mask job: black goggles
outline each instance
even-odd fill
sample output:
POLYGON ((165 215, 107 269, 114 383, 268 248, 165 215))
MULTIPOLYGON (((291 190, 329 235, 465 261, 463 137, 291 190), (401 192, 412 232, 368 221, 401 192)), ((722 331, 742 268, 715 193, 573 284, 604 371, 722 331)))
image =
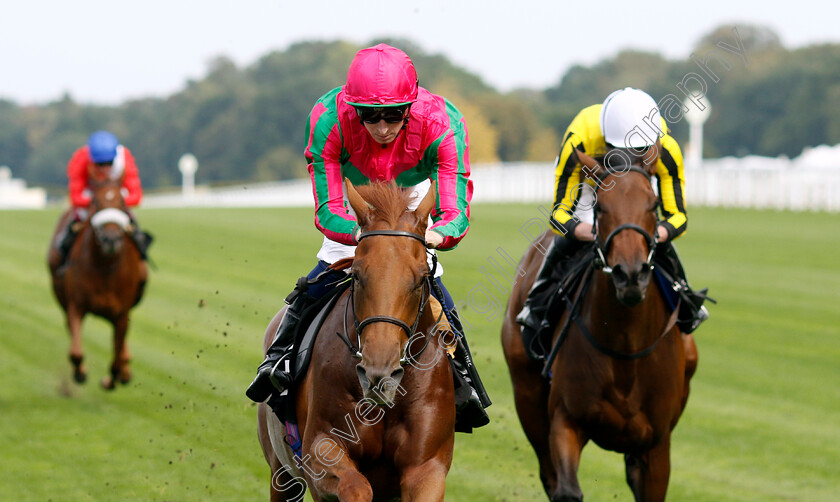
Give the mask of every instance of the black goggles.
POLYGON ((369 124, 375 124, 383 120, 387 123, 392 124, 398 123, 404 120, 410 107, 406 106, 400 107, 377 108, 361 107, 355 108, 362 122, 369 124))
POLYGON ((110 167, 113 165, 113 161, 109 161, 105 162, 96 162, 95 165, 100 168, 109 167, 110 167))

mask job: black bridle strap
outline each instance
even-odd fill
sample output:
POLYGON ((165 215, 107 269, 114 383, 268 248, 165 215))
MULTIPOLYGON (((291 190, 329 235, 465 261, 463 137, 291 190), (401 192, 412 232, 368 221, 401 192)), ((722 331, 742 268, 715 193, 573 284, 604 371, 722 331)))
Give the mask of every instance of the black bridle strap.
POLYGON ((408 337, 410 337, 414 330, 403 321, 395 317, 383 315, 374 315, 366 318, 357 324, 356 328, 358 333, 361 333, 365 326, 373 323, 380 322, 390 323, 398 326, 403 329, 408 337))
POLYGON ((618 226, 608 235, 605 241, 602 245, 596 234, 595 245, 596 256, 601 269, 607 273, 612 273, 612 268, 607 263, 607 257, 612 239, 620 232, 626 230, 632 230, 641 234, 644 238, 648 247, 649 251, 646 263, 650 266, 652 266, 653 255, 656 249, 657 239, 653 237, 644 229, 639 225, 631 223, 626 223, 618 226))
MULTIPOLYGON (((344 336, 337 334, 356 358, 361 358, 361 332, 368 325, 379 322, 384 322, 396 325, 405 331, 408 339, 406 352, 414 338, 424 310, 428 303, 431 292, 431 284, 432 278, 427 274, 424 280, 422 296, 418 309, 417 315, 412 326, 394 316, 380 315, 374 315, 360 321, 356 320, 355 308, 354 304, 352 314, 357 337, 358 350, 354 349, 352 344, 347 336, 347 310, 354 301, 354 289, 351 284, 350 297, 345 307, 344 326, 344 336)), ((424 236, 413 232, 394 230, 374 230, 361 233, 358 239, 359 243, 365 238, 376 236, 408 237, 419 241, 426 247, 427 243, 424 236)), ((419 354, 415 355, 408 355, 404 353, 400 360, 401 365, 414 359, 424 352, 429 342, 429 335, 419 354)))
POLYGON ((409 347, 416 335, 417 330, 424 311, 429 302, 429 297, 431 293, 430 276, 427 275, 424 279, 422 297, 418 308, 418 312, 413 325, 409 327, 407 323, 393 316, 379 315, 373 315, 359 322, 356 318, 354 302, 354 289, 352 283, 350 289, 350 297, 345 305, 344 326, 344 335, 336 333, 355 357, 361 359, 362 355, 361 335, 363 328, 370 324, 378 322, 387 322, 398 326, 405 331, 408 339, 405 352, 401 358, 399 363, 404 364, 419 357, 425 350, 429 343, 430 335, 426 335, 426 340, 422 348, 418 354, 408 354, 409 347), (353 310, 352 314, 357 338, 358 350, 354 348, 347 335, 347 324, 348 310, 353 304, 353 310))
MULTIPOLYGON (((607 263, 606 257, 609 251, 609 247, 613 238, 620 232, 624 230, 633 230, 639 233, 644 237, 649 249, 649 253, 646 264, 651 265, 657 242, 657 235, 655 231, 653 237, 643 228, 637 224, 629 223, 622 224, 615 228, 607 237, 602 246, 597 236, 597 215, 596 222, 592 229, 596 232, 595 245, 595 251, 601 266, 601 269, 608 273, 612 273, 612 268, 607 263)), ((630 166, 625 170, 607 169, 607 174, 617 175, 620 173, 635 172, 644 176, 650 181, 651 176, 649 172, 637 166, 630 166)), ((596 193, 598 189, 602 185, 598 184, 595 189, 596 193)))
POLYGON ((615 228, 607 237, 604 243, 604 249, 608 250, 612 239, 620 232, 627 229, 636 231, 644 237, 650 249, 651 249, 656 245, 652 236, 643 228, 637 224, 629 223, 624 223, 615 228))
POLYGON ((413 232, 393 230, 375 230, 371 231, 362 232, 358 239, 358 243, 365 238, 373 236, 387 236, 408 237, 420 241, 425 247, 427 243, 424 236, 413 232))

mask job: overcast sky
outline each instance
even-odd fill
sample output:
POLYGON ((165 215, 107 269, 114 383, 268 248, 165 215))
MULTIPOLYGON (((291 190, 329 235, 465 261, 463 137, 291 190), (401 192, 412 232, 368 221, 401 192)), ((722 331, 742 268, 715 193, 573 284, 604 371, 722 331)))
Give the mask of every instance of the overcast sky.
POLYGON ((378 36, 400 36, 412 40, 428 52, 445 54, 453 62, 481 76, 488 83, 504 91, 520 86, 540 88, 554 84, 572 64, 591 64, 617 53, 622 47, 656 51, 671 59, 688 59, 693 43, 719 25, 761 24, 775 30, 788 48, 823 42, 840 42, 838 4, 803 0, 774 7, 772 2, 718 0, 590 2, 564 2, 560 0, 368 0, 364 1, 208 0, 147 0, 140 2, 113 0, 5 1, 0 11, 0 97, 21 103, 48 102, 68 91, 77 101, 109 104, 144 96, 165 96, 182 88, 188 78, 201 78, 211 57, 225 54, 244 67, 272 50, 283 50, 296 41, 344 39, 363 44, 378 36))

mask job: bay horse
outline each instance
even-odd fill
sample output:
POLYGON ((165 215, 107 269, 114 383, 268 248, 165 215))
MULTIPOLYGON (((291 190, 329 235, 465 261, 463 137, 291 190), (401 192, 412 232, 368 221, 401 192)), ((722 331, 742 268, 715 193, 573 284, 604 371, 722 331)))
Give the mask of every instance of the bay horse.
MULTIPOLYGON (((121 193, 122 179, 114 180, 108 179, 97 181, 91 177, 92 201, 88 209, 89 217, 86 221, 74 224, 79 226, 78 233, 64 264, 58 267, 54 255, 58 251, 51 246, 48 259, 50 267, 54 294, 64 312, 71 339, 69 358, 73 366, 73 378, 78 383, 86 382, 87 374, 82 347, 82 320, 89 313, 102 317, 113 325, 113 357, 110 368, 110 375, 101 381, 103 388, 113 391, 117 381, 124 384, 129 382, 131 375, 129 364, 130 357, 126 339, 129 322, 129 312, 142 298, 147 278, 146 265, 131 237, 131 220, 121 193)), ((73 217, 73 208, 64 213, 56 229, 57 234, 73 217)))
POLYGON ((524 431, 538 458, 540 479, 551 502, 584 500, 577 475, 581 452, 589 440, 603 448, 624 454, 626 478, 637 502, 664 501, 669 480, 671 434, 686 404, 690 379, 697 366, 697 350, 692 336, 681 333, 675 324, 677 309, 672 314, 661 291, 651 278, 651 260, 656 244, 656 198, 645 163, 637 159, 619 171, 605 168, 583 152, 577 152, 581 163, 599 180, 595 209, 595 258, 577 287, 581 304, 567 309, 554 332, 552 350, 544 362, 528 359, 516 319, 541 265, 544 250, 555 236, 550 230, 529 247, 519 265, 526 275, 514 285, 503 323, 502 343, 514 390, 516 408, 524 431))
MULTIPOLYGON (((366 501, 378 500, 443 501, 446 477, 453 458, 455 414, 453 379, 444 344, 429 342, 436 333, 437 320, 429 305, 431 282, 424 237, 430 212, 435 204, 435 183, 414 212, 407 210, 411 197, 394 185, 377 183, 357 189, 346 179, 345 189, 362 231, 351 268, 352 286, 340 296, 321 328, 313 346, 311 362, 303 380, 297 384, 294 398, 301 443, 300 455, 295 454, 284 439, 286 430, 265 402, 258 409, 259 440, 272 473, 270 493, 272 501, 301 501, 307 487, 315 500, 366 501)), ((265 332, 264 349, 270 345, 285 308, 272 319, 265 332)))

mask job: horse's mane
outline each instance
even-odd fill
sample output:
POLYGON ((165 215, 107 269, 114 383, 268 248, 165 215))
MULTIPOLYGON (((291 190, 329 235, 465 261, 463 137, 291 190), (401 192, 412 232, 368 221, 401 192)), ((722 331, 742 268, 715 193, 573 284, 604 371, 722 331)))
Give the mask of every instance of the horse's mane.
POLYGON ((358 187, 359 194, 374 210, 375 219, 383 220, 389 223, 393 226, 397 224, 405 213, 412 199, 408 190, 403 190, 394 183, 374 182, 368 185, 358 187))

